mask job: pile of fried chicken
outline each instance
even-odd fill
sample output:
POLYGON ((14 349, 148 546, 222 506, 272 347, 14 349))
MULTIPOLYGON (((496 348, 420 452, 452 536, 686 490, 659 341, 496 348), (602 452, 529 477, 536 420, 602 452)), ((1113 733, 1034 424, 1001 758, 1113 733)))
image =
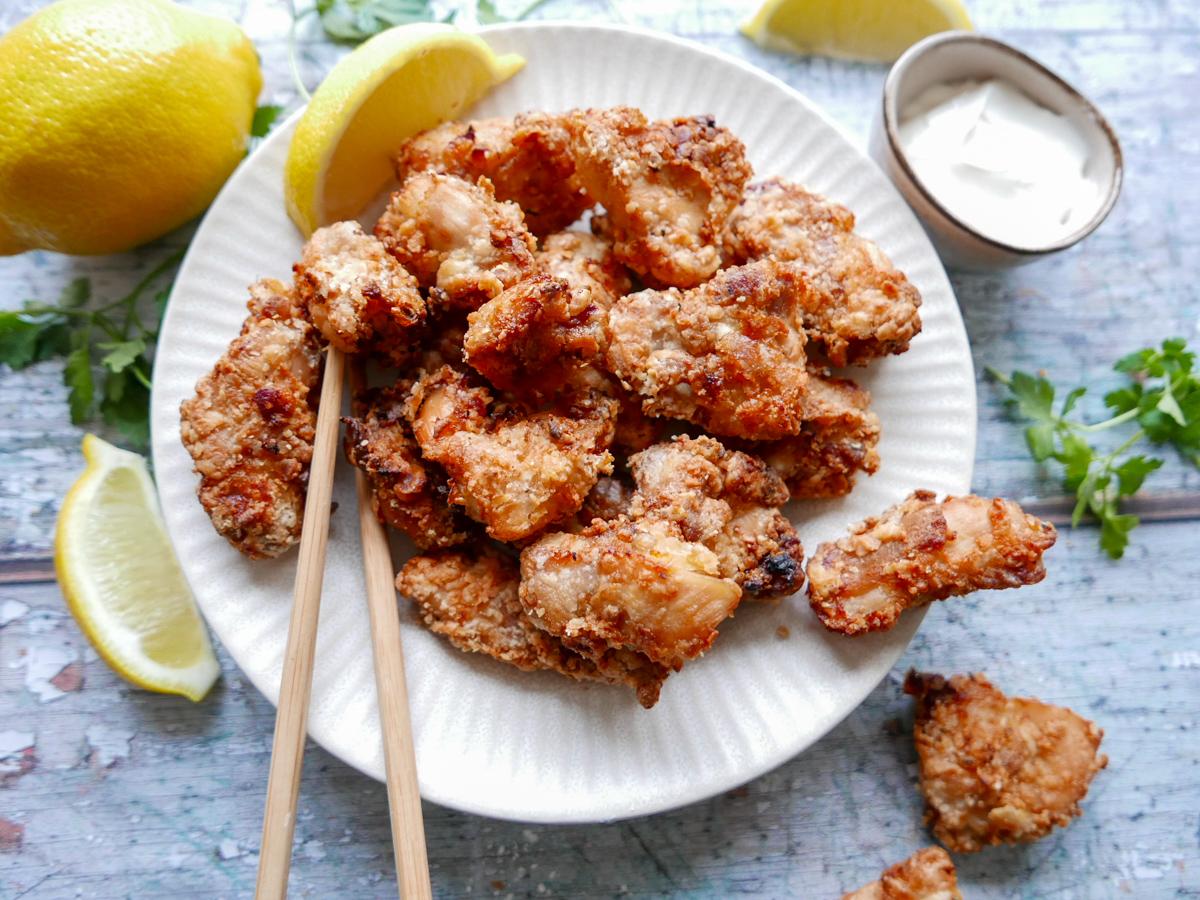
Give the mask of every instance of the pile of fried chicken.
MULTIPOLYGON (((375 360, 392 382, 358 395, 345 426, 345 456, 369 478, 376 514, 420 548, 396 577, 398 589, 418 606, 425 624, 463 650, 484 653, 521 669, 552 669, 575 679, 629 685, 645 708, 654 706, 666 677, 706 651, 741 601, 785 598, 807 583, 811 606, 827 629, 849 635, 889 629, 904 610, 953 595, 1038 582, 1055 530, 1008 500, 915 494, 805 559, 794 525, 780 510, 788 500, 839 497, 878 466, 879 422, 862 387, 830 370, 904 352, 921 329, 919 292, 876 245, 856 232, 851 211, 778 178, 753 184, 743 143, 707 116, 653 122, 631 107, 447 123, 412 137, 394 156, 399 186, 371 234, 352 221, 322 227, 307 241, 290 285, 266 278, 253 285, 242 332, 182 407, 182 438, 201 477, 199 497, 218 532, 247 557, 275 557, 299 541, 323 345, 375 360)), ((1007 817, 1005 834, 1030 833, 1049 817, 1007 817)), ((949 834, 980 825, 960 810, 938 819, 949 834)), ((1013 709, 1008 714, 1050 729, 1056 714, 1013 709)), ((945 691, 926 679, 913 688, 932 708, 945 691)), ((931 737, 930 754, 943 757, 955 750, 931 737)))

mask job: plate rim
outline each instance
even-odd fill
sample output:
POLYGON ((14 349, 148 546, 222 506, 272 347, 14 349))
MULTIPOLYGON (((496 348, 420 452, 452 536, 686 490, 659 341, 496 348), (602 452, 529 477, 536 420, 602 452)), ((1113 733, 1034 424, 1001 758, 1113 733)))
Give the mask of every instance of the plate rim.
MULTIPOLYGON (((954 289, 939 257, 918 219, 889 178, 862 147, 856 137, 800 91, 773 74, 727 52, 690 39, 640 26, 622 24, 544 20, 527 22, 495 24, 462 29, 486 37, 495 33, 576 31, 635 36, 672 45, 733 66, 784 91, 790 98, 835 131, 854 151, 859 161, 872 167, 919 232, 918 241, 925 244, 952 301, 953 322, 963 335, 971 377, 969 383, 968 464, 963 491, 969 490, 973 480, 978 436, 978 398, 970 341, 954 289)), ((502 820, 538 824, 583 824, 608 822, 671 811, 706 800, 758 778, 810 749, 853 713, 890 673, 912 640, 929 607, 909 612, 912 634, 898 649, 880 679, 856 696, 841 715, 831 719, 824 728, 812 731, 798 746, 786 746, 749 766, 664 801, 657 799, 645 804, 617 797, 583 810, 573 807, 565 814, 526 813, 509 805, 469 802, 447 794, 422 781, 420 787, 422 799, 460 812, 502 820)), ((256 156, 285 138, 308 104, 303 104, 274 129, 241 163, 215 197, 192 238, 177 275, 171 298, 194 264, 194 249, 209 217, 227 193, 236 191, 241 177, 256 156)), ((308 720, 308 736, 344 764, 379 782, 378 777, 350 758, 349 744, 341 748, 335 738, 308 720)), ((234 656, 216 625, 204 616, 207 626, 216 634, 239 670, 275 708, 280 684, 267 684, 266 671, 250 672, 234 656)), ((159 379, 153 378, 151 393, 151 450, 156 469, 162 443, 167 440, 154 425, 159 379)), ((167 332, 177 305, 168 302, 160 332, 167 332)), ((160 506, 164 506, 162 488, 155 484, 160 506)))

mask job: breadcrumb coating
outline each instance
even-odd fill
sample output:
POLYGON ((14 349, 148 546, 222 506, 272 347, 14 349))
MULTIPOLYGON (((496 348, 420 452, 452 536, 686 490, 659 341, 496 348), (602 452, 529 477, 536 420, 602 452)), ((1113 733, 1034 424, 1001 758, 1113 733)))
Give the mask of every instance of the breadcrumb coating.
POLYGON ((864 364, 875 357, 904 352, 921 329, 919 292, 874 243, 854 232, 855 217, 848 209, 777 178, 750 186, 729 221, 723 236, 724 253, 730 265, 771 257, 803 264, 811 289, 804 296, 804 326, 815 352, 822 353, 831 365, 864 364))
POLYGON ((475 309, 534 271, 535 241, 525 225, 521 208, 514 203, 497 201, 491 183, 484 177, 473 183, 452 175, 418 172, 410 176, 392 196, 374 231, 386 248, 424 287, 431 290, 430 304, 469 310, 475 309))
POLYGON ((240 332, 210 372, 198 380, 195 396, 181 403, 181 438, 201 478, 197 495, 218 533, 240 552, 251 558, 277 557, 299 541, 316 418, 314 393, 320 373, 320 350, 317 332, 304 318, 292 289, 277 280, 263 279, 250 287, 249 313, 240 332))
POLYGON ((634 107, 574 110, 562 116, 576 168, 575 177, 590 196, 605 207, 615 254, 623 263, 656 286, 694 287, 710 277, 720 265, 719 237, 751 174, 742 142, 707 115, 652 122, 634 107))
POLYGON ((1080 804, 1096 774, 1107 765, 1107 757, 1098 753, 1103 731, 1071 710, 1032 699, 1005 696, 981 674, 945 677, 909 671, 904 690, 916 699, 914 738, 919 758, 921 788, 927 803, 926 822, 940 842, 953 852, 975 852, 989 845, 1029 843, 1047 835, 1055 826, 1064 827, 1081 814, 1080 804))
POLYGON ((898 505, 853 527, 848 537, 820 545, 808 562, 810 604, 826 628, 850 635, 890 629, 905 609, 979 590, 1011 588, 1040 582, 1046 574, 1041 555, 1056 542, 1054 526, 1024 513, 1014 501, 969 495, 937 501, 933 492, 918 490, 898 505))
POLYGON ((419 607, 425 625, 464 652, 481 653, 525 671, 550 670, 574 679, 629 686, 634 689, 644 708, 653 707, 669 670, 632 651, 611 649, 592 659, 573 652, 559 639, 532 624, 519 601, 518 590, 520 575, 517 560, 485 545, 474 552, 456 551, 413 557, 405 563, 396 579, 396 588, 419 607))
POLYGON ((372 488, 372 505, 380 521, 405 533, 423 550, 456 546, 472 537, 469 522, 448 504, 449 489, 445 474, 436 464, 423 459, 404 414, 404 408, 411 382, 403 379, 393 387, 371 390, 355 401, 355 416, 341 419, 345 425, 344 450, 348 461, 365 473, 372 488))
POLYGON ((562 230, 577 220, 594 203, 573 179, 575 166, 564 127, 555 115, 533 112, 510 118, 493 118, 462 122, 448 122, 414 136, 403 144, 395 156, 396 175, 402 183, 413 172, 432 171, 451 174, 472 182, 483 176, 493 183, 497 199, 514 202, 522 208, 527 226, 532 233, 539 236, 562 230))
POLYGON ((963 900, 958 885, 954 863, 944 849, 935 846, 921 849, 907 859, 888 868, 877 881, 844 895, 842 900, 963 900))
POLYGON ((407 363, 413 352, 427 312, 416 279, 386 252, 381 241, 363 232, 358 222, 346 221, 318 229, 305 244, 301 259, 294 267, 297 296, 311 321, 329 344, 346 353, 375 355, 388 364, 399 367, 407 363))
POLYGON ((688 420, 715 434, 763 440, 797 434, 802 428, 807 379, 804 333, 797 328, 796 299, 803 286, 796 271, 788 264, 768 260, 721 271, 711 281, 691 290, 642 291, 620 299, 608 316, 609 345, 606 357, 608 369, 642 397, 645 414, 688 420))

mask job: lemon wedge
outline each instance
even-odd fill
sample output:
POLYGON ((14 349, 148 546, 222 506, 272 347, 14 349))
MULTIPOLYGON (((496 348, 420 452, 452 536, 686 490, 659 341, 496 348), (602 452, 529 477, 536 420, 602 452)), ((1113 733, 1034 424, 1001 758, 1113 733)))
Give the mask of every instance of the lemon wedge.
POLYGON ((118 674, 135 684, 155 692, 179 694, 197 702, 204 697, 219 675, 219 666, 197 609, 164 528, 153 486, 143 458, 87 434, 82 445, 88 467, 66 495, 57 523, 54 555, 58 579, 72 614, 97 651, 118 674))
POLYGON ((421 23, 388 29, 366 41, 334 67, 312 97, 293 134, 285 169, 285 196, 288 214, 306 236, 322 225, 357 216, 393 176, 390 155, 409 136, 462 113, 494 86, 521 70, 525 60, 517 54, 496 55, 483 39, 447 25, 421 23))
POLYGON ((855 60, 886 62, 894 61, 911 45, 932 34, 949 30, 970 30, 974 27, 961 0, 844 0, 767 0, 754 16, 741 26, 742 33, 764 48, 807 54, 817 54, 855 60))

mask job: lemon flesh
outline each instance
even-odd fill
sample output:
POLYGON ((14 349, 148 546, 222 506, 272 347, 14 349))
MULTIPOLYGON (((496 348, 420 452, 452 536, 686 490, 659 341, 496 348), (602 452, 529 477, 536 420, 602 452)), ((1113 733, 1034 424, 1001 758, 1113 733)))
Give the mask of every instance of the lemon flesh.
POLYGON ((55 561, 59 582, 73 616, 98 652, 118 674, 137 685, 153 691, 183 695, 196 702, 203 698, 219 675, 219 667, 205 629, 165 531, 150 478, 143 459, 88 434, 82 445, 88 467, 66 496, 57 524, 55 561))
POLYGON ((767 49, 867 61, 892 62, 913 44, 929 35, 948 30, 972 30, 972 23, 961 0, 907 0, 901 3, 887 0, 767 0, 752 19, 742 25, 742 33, 767 49))
POLYGON ((98 254, 123 251, 168 232, 201 213, 243 157, 262 79, 255 48, 234 23, 182 8, 166 0, 60 0, 29 17, 0 38, 0 255, 38 248, 77 254, 98 254))
POLYGON ((391 154, 411 135, 461 114, 497 84, 513 76, 525 63, 515 54, 497 56, 481 38, 445 25, 423 23, 392 28, 373 37, 337 63, 316 91, 301 118, 292 139, 285 168, 285 194, 288 214, 306 237, 323 224, 356 217, 392 178, 391 154))

